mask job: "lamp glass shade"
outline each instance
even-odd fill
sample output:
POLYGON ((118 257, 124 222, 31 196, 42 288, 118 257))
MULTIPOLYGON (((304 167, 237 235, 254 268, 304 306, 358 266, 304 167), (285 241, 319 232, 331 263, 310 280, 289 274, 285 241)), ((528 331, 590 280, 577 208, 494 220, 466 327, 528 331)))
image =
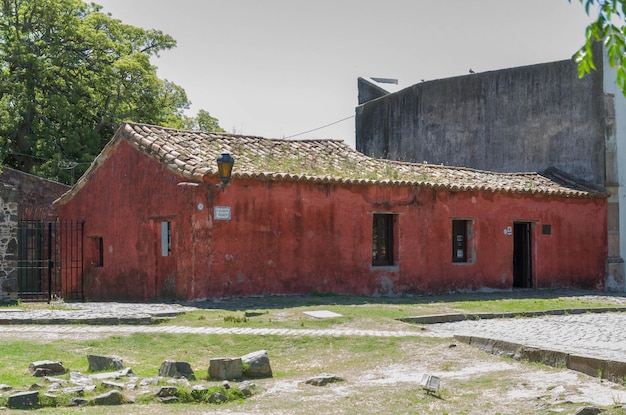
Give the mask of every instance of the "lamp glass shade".
POLYGON ((220 178, 221 182, 225 185, 230 181, 232 170, 234 163, 234 158, 228 153, 222 153, 217 159, 218 171, 220 178))

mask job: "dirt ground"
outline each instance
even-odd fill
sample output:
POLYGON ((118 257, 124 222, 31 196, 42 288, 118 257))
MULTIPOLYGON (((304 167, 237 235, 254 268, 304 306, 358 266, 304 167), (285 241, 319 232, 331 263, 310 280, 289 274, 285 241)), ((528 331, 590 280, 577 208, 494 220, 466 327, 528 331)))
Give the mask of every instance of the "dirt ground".
POLYGON ((518 414, 559 413, 572 414, 581 406, 619 407, 626 402, 626 389, 621 386, 566 369, 559 369, 490 355, 467 345, 451 343, 427 350, 420 346, 408 347, 403 351, 406 357, 405 363, 388 365, 383 362, 364 362, 363 367, 332 374, 342 377, 344 381, 320 388, 303 384, 301 379, 276 379, 263 383, 260 394, 241 408, 233 408, 227 413, 284 414, 294 413, 293 400, 309 402, 318 414, 344 413, 349 414, 409 413, 456 414, 518 414), (420 385, 423 374, 433 374, 441 377, 441 388, 438 394, 428 394, 420 385))

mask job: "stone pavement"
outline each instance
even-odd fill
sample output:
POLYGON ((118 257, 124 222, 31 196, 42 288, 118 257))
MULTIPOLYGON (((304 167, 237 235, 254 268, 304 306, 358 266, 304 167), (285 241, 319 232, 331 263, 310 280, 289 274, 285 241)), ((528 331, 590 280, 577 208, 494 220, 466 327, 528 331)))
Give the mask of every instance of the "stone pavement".
POLYGON ((468 320, 460 322, 435 324, 428 327, 440 334, 460 335, 480 337, 507 341, 533 347, 595 357, 601 359, 626 362, 626 311, 616 313, 592 313, 556 316, 547 316, 531 318, 510 318, 486 320, 468 320))
POLYGON ((90 302, 82 303, 64 303, 59 306, 52 305, 46 308, 21 309, 13 308, 0 308, 0 324, 91 324, 104 325, 127 324, 152 324, 156 320, 175 316, 197 309, 196 307, 185 306, 177 304, 145 303, 90 302))

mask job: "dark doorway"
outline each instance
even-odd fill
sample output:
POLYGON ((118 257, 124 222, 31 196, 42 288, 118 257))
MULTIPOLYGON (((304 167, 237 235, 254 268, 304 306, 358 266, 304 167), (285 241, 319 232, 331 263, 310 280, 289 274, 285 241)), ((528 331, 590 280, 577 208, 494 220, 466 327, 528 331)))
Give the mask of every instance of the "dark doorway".
POLYGON ((532 255, 531 222, 518 222, 514 224, 513 237, 514 241, 513 252, 513 288, 532 288, 533 284, 532 277, 532 255))

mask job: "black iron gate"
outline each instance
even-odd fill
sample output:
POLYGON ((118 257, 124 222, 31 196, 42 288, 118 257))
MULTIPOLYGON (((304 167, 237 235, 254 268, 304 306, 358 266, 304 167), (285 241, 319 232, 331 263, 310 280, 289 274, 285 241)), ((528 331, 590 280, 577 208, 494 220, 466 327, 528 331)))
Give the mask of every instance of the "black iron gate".
POLYGON ((83 266, 83 222, 71 221, 64 222, 56 221, 52 222, 24 220, 18 222, 18 260, 17 264, 18 278, 18 297, 23 300, 40 301, 50 301, 55 298, 83 300, 83 292, 82 276, 83 266))

